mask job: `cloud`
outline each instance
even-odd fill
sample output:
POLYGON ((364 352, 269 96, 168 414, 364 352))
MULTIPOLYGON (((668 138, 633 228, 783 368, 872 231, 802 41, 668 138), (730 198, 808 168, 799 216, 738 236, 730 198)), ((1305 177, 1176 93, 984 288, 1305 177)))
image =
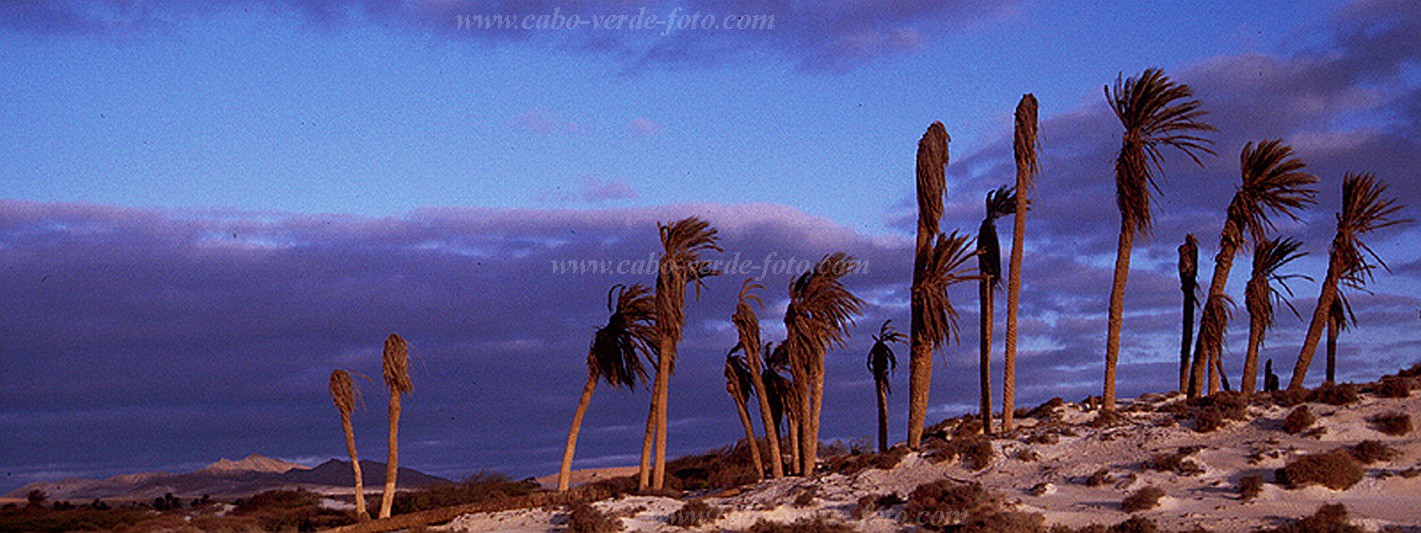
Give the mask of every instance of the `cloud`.
POLYGON ((627 128, 632 134, 643 137, 647 137, 652 136, 660 132, 662 128, 660 124, 645 117, 636 117, 627 122, 627 128))
POLYGON ((564 189, 560 187, 541 191, 538 196, 538 201, 546 205, 566 205, 580 202, 589 205, 596 205, 623 200, 633 200, 639 197, 638 193, 624 180, 620 178, 599 179, 591 176, 585 176, 578 179, 575 187, 564 189))
POLYGON ((535 108, 510 118, 507 123, 508 127, 530 132, 546 134, 552 133, 573 134, 580 132, 582 128, 578 123, 558 116, 543 108, 535 108))

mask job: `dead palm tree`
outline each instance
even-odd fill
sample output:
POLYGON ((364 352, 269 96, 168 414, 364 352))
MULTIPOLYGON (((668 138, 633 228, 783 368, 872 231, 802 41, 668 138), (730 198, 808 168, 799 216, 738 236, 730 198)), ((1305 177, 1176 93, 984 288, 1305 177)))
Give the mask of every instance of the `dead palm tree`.
MULTIPOLYGON (((667 421, 667 404, 669 392, 669 377, 673 370, 684 323, 685 290, 688 284, 695 284, 697 296, 699 296, 703 278, 718 274, 707 267, 699 255, 711 251, 722 251, 717 242, 717 231, 707 222, 696 217, 690 217, 667 224, 657 224, 664 255, 659 258, 654 300, 658 346, 658 359, 647 433, 648 437, 654 433, 655 461, 650 473, 650 488, 660 490, 664 488, 667 421)), ((644 441, 639 486, 643 489, 648 487, 648 444, 644 441)))
POLYGON ((569 487, 572 462, 582 421, 599 380, 605 380, 610 387, 633 390, 638 382, 646 384, 647 374, 640 358, 651 359, 656 341, 653 303, 648 288, 638 283, 629 287, 618 284, 609 289, 607 307, 610 314, 606 325, 595 331, 586 359, 588 378, 573 417, 558 478, 558 492, 566 492, 569 487))
POLYGON ((1198 244, 1194 234, 1186 234, 1185 242, 1178 247, 1178 271, 1180 279, 1180 287, 1183 294, 1183 321, 1179 374, 1179 391, 1188 392, 1192 338, 1194 327, 1194 312, 1198 304, 1198 285, 1197 281, 1198 259, 1198 244))
POLYGON ((948 145, 950 138, 941 122, 934 122, 928 128, 918 144, 916 167, 916 189, 918 212, 914 267, 912 285, 910 336, 909 405, 908 447, 918 449, 923 431, 931 384, 932 352, 946 332, 930 330, 923 319, 936 311, 924 308, 927 301, 918 297, 925 289, 928 262, 933 247, 934 239, 940 235, 940 222, 945 194, 945 168, 949 160, 948 145))
POLYGON ((1122 324, 1124 293, 1128 277, 1133 240, 1136 235, 1149 236, 1152 230, 1152 189, 1158 189, 1154 176, 1157 171, 1162 174, 1163 148, 1170 147, 1180 150, 1202 167, 1197 153, 1213 153, 1208 146, 1212 142, 1201 136, 1202 132, 1215 131, 1214 127, 1201 121, 1205 114, 1189 86, 1172 82, 1160 69, 1147 69, 1138 78, 1118 79, 1113 87, 1105 86, 1105 96, 1124 129, 1121 147, 1115 162, 1115 174, 1117 205, 1122 217, 1109 307, 1104 388, 1104 409, 1113 411, 1115 407, 1115 381, 1122 324))
POLYGON ((388 415, 389 426, 386 476, 379 514, 379 518, 386 518, 390 516, 396 490, 396 480, 398 468, 398 428, 401 411, 401 396, 412 392, 412 384, 410 379, 408 346, 405 340, 396 334, 391 333, 385 342, 382 357, 382 372, 384 381, 390 392, 388 415))
POLYGON ((1300 274, 1280 274, 1279 270, 1285 265, 1307 254, 1298 251, 1302 242, 1289 238, 1264 240, 1255 244, 1251 276, 1246 288, 1245 303, 1250 318, 1249 337, 1240 391, 1246 396, 1252 396, 1256 386, 1259 351, 1265 341, 1267 331, 1275 325, 1274 301, 1283 302, 1296 316, 1300 317, 1288 299, 1293 294, 1286 281, 1293 278, 1312 279, 1300 274), (1288 292, 1286 298, 1282 291, 1288 292))
POLYGON ((1327 330, 1325 381, 1329 383, 1335 383, 1337 342, 1340 332, 1356 325, 1357 321, 1345 293, 1339 288, 1329 312, 1327 330))
POLYGON ((771 460, 771 477, 776 478, 784 476, 778 432, 771 411, 770 400, 762 375, 760 330, 758 318, 750 303, 758 303, 763 309, 763 302, 753 291, 765 288, 748 277, 742 284, 735 311, 731 319, 737 330, 739 345, 744 352, 751 373, 752 383, 761 415, 763 428, 766 434, 767 450, 771 460))
POLYGON ((736 406, 738 415, 746 435, 746 443, 750 450, 757 481, 764 478, 764 470, 762 458, 747 407, 753 380, 750 368, 744 357, 735 355, 735 351, 740 348, 738 347, 727 354, 724 366, 724 374, 726 378, 726 392, 730 395, 736 406))
POLYGON ((1291 148, 1279 140, 1264 140, 1258 143, 1247 143, 1240 153, 1241 183, 1230 202, 1215 261, 1214 271, 1201 321, 1194 358, 1188 395, 1193 398, 1203 391, 1205 369, 1209 370, 1209 393, 1217 392, 1216 372, 1222 380, 1221 361, 1223 332, 1228 323, 1217 321, 1223 314, 1210 309, 1224 293, 1234 258, 1248 237, 1256 245, 1266 239, 1266 232, 1275 228, 1270 215, 1280 214, 1298 220, 1298 211, 1313 203, 1316 192, 1311 186, 1317 182, 1317 177, 1304 171, 1306 164, 1295 157, 1291 148))
MULTIPOLYGON (((929 360, 933 351, 960 338, 957 312, 950 300, 947 289, 958 283, 974 280, 978 278, 966 264, 977 252, 968 235, 954 231, 951 235, 938 234, 932 247, 924 251, 917 260, 923 267, 920 283, 914 287, 912 294, 913 323, 926 343, 929 360)), ((911 404, 910 414, 914 412, 925 414, 928 398, 925 394, 911 399, 915 403, 911 404)))
POLYGON ((1369 258, 1387 269, 1381 258, 1360 239, 1365 234, 1409 221, 1395 217, 1404 206, 1394 198, 1382 198, 1388 186, 1369 173, 1349 173, 1344 177, 1342 210, 1337 216, 1337 229, 1329 251, 1328 267, 1300 354, 1288 387, 1292 389, 1301 389, 1333 302, 1337 298, 1339 281, 1362 287, 1371 277, 1374 267, 1369 258))
POLYGON ((799 421, 800 471, 805 477, 813 474, 817 459, 819 426, 824 382, 824 358, 828 349, 842 347, 848 335, 847 328, 861 312, 862 300, 852 294, 843 284, 841 278, 857 268, 856 260, 841 251, 824 256, 811 270, 800 275, 789 286, 790 301, 784 318, 787 334, 786 345, 800 406, 799 421))
POLYGON ((881 327, 879 333, 871 338, 875 341, 868 354, 865 364, 875 380, 877 396, 878 436, 878 447, 879 453, 886 453, 888 448, 887 425, 888 412, 887 407, 887 395, 891 393, 891 388, 889 382, 890 373, 896 371, 896 358, 890 344, 904 342, 905 337, 891 326, 891 320, 886 320, 881 327))
POLYGON ((1024 226, 1029 194, 1034 188, 1035 175, 1039 172, 1038 143, 1037 101, 1033 94, 1026 94, 1021 99, 1014 113, 1014 131, 1013 148, 1016 167, 1016 205, 1014 210, 1013 237, 1007 286, 1007 320, 1005 336, 1002 432, 1009 432, 1013 430, 1019 299, 1021 286, 1021 266, 1024 250, 1024 226))
POLYGON ((1000 246, 995 221, 999 217, 1010 214, 1016 209, 1017 195, 1013 188, 1003 186, 988 193, 985 202, 986 214, 980 226, 976 242, 979 276, 979 345, 980 359, 979 363, 980 407, 984 434, 990 434, 992 413, 991 402, 990 365, 992 331, 994 327, 994 295, 1001 285, 1001 265, 1000 246))
POLYGON ((350 375, 346 371, 337 369, 332 372, 329 379, 329 387, 334 403, 340 414, 342 427, 346 442, 348 454, 351 460, 354 477, 355 512, 359 521, 368 521, 370 517, 366 509, 366 504, 363 492, 363 478, 356 448, 351 417, 359 394, 350 375))

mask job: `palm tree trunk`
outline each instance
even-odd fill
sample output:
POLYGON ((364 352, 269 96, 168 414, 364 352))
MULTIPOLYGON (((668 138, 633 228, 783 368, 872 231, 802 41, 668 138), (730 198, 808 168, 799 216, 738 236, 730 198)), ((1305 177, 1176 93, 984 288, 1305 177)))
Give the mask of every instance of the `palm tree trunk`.
POLYGON ((818 448, 821 425, 822 403, 825 377, 824 366, 824 354, 816 355, 817 360, 813 374, 814 378, 813 385, 813 397, 810 423, 811 431, 810 451, 807 462, 809 467, 806 471, 812 474, 817 463, 818 448))
POLYGON ((746 357, 752 372, 752 383, 754 387, 762 420, 763 429, 766 437, 768 452, 770 458, 771 478, 779 478, 784 476, 778 430, 774 422, 768 398, 768 393, 763 378, 758 346, 755 347, 745 347, 746 357))
POLYGON ((1303 344, 1291 378, 1288 387, 1290 389, 1302 389, 1309 366, 1314 355, 1323 330, 1327 322, 1330 309, 1337 295, 1338 274, 1336 270, 1336 259, 1330 257, 1328 271, 1321 287, 1320 294, 1303 344))
POLYGON ((388 449, 384 490, 382 497, 379 518, 390 518, 396 490, 396 480, 398 468, 398 428, 401 409, 401 393, 391 391, 388 413, 389 426, 388 443, 388 449))
POLYGON ((983 433, 990 435, 992 431, 992 412, 990 370, 990 360, 994 304, 990 278, 984 278, 979 283, 979 296, 980 340, 979 344, 980 358, 979 366, 980 374, 980 408, 983 433))
POLYGON ((1020 170, 1017 182, 1017 202, 1014 215, 1013 232, 1013 243, 1010 254, 1007 288, 1007 318, 1005 335, 1003 391, 1003 405, 1001 427, 1002 433, 1010 433, 1014 426, 1015 384, 1018 326, 1018 314, 1021 285, 1021 265, 1023 258, 1025 212, 1027 208, 1027 196, 1020 170))
POLYGON ((1183 327, 1180 356, 1179 379, 1179 391, 1187 394, 1190 386, 1190 363, 1191 347, 1193 343, 1194 319, 1194 310, 1197 305, 1197 298, 1194 285, 1183 287, 1184 296, 1183 301, 1183 327))
POLYGON ((652 454, 657 428, 656 420, 659 398, 653 389, 652 399, 650 405, 640 460, 638 491, 643 493, 650 488, 652 454))
POLYGON ((734 399, 743 428, 746 433, 746 442, 750 449, 757 481, 764 479, 764 469, 763 460, 759 450, 758 441, 755 436, 751 419, 747 410, 746 402, 741 399, 740 391, 736 390, 737 395, 734 399))
POLYGON ((354 491, 357 520, 364 521, 370 520, 363 493, 363 479, 356 448, 353 431, 353 427, 350 415, 342 410, 341 415, 342 427, 346 441, 348 454, 351 459, 355 484, 354 491))
MULTIPOLYGON (((1222 333, 1227 327, 1226 323, 1216 323, 1225 318, 1225 314, 1215 311, 1211 312, 1211 308, 1224 304, 1223 297, 1233 261, 1237 251, 1237 239, 1221 241, 1221 247, 1215 258, 1215 264, 1208 294, 1205 300, 1198 337, 1196 343, 1188 397, 1192 398, 1198 396, 1204 391, 1206 375, 1209 383, 1208 388, 1210 393, 1217 392, 1218 374, 1213 361, 1221 352, 1222 333), (1204 335, 1213 328, 1218 328, 1220 335, 1204 335)), ((1225 232, 1235 223, 1227 220, 1225 232)))
POLYGON ((1134 232, 1133 224, 1126 218, 1122 218, 1121 231, 1119 236, 1116 260, 1108 313, 1108 332, 1106 350, 1106 363, 1103 396, 1103 410, 1114 411, 1116 403, 1116 377, 1121 333, 1123 322, 1123 299, 1129 272, 1134 232))
MULTIPOLYGON (((1231 390, 1227 375, 1224 369, 1222 361, 1222 349, 1213 356, 1213 369, 1218 378, 1218 382, 1224 391, 1229 391, 1231 390)), ((1212 389, 1210 394, 1217 393, 1218 389, 1212 389)))
POLYGON ((569 432, 558 478, 558 492, 566 492, 569 487, 572 462, 578 436, 583 419, 597 384, 597 376, 589 371, 588 381, 584 387, 578 406, 577 405, 569 432))
POLYGON ((879 380, 876 385, 877 393, 878 440, 878 449, 879 453, 886 453, 888 449, 888 435, 887 420, 888 416, 887 405, 887 383, 879 380))
POLYGON ((1337 342, 1339 333, 1339 328, 1336 320, 1328 320, 1327 325, 1326 355, 1325 378, 1326 382, 1331 383, 1335 383, 1335 373, 1337 342))
POLYGON ((797 403, 793 410, 789 409, 785 409, 787 421, 787 432, 791 454, 791 470, 796 474, 801 474, 802 461, 801 463, 800 432, 798 420, 799 414, 797 403), (788 414, 793 411, 793 415, 788 414))
POLYGON ((661 342, 660 356, 658 360, 658 371, 656 376, 657 392, 659 401, 656 405, 657 429, 655 444, 655 455, 654 468, 652 474, 652 488, 657 491, 665 488, 666 445, 668 426, 667 406, 669 394, 669 379, 671 371, 671 362, 676 357, 677 345, 669 339, 663 338, 661 342))
POLYGON ((799 411, 800 472, 802 476, 809 477, 813 474, 817 457, 817 443, 813 425, 813 377, 805 370, 796 380, 796 387, 800 396, 799 411))
POLYGON ((1255 390, 1258 366, 1258 355, 1264 334, 1264 325, 1259 317, 1255 317, 1251 313, 1250 318, 1249 339, 1245 358, 1243 374, 1239 389, 1245 397, 1251 397, 1255 390))
POLYGON ((914 450, 919 449, 923 432, 928 404, 933 361, 931 341, 916 334, 917 327, 912 329, 914 333, 910 339, 910 372, 908 446, 914 450))

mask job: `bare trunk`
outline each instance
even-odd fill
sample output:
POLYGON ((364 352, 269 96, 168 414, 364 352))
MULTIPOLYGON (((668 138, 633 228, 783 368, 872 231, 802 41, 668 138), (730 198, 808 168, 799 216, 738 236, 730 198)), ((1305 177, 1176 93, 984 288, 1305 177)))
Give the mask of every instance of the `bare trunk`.
POLYGON ((992 411, 990 373, 990 361, 994 306, 993 292, 991 286, 991 279, 985 278, 979 282, 979 298, 980 338, 979 346, 980 358, 979 364, 980 394, 980 410, 983 429, 983 433, 990 435, 992 431, 992 411))
POLYGON ((877 392, 878 444, 878 449, 879 453, 886 453, 888 449, 888 431, 887 420, 888 416, 887 405, 887 383, 879 381, 876 385, 877 392))
POLYGON ((1327 325, 1326 355, 1325 378, 1326 382, 1331 383, 1335 383, 1335 371, 1337 343, 1339 332, 1339 326, 1336 320, 1328 320, 1327 325))
POLYGON ((597 384, 597 376, 589 371, 588 380, 584 387, 579 403, 575 411, 569 432, 558 478, 558 492, 566 492, 569 488, 571 468, 578 436, 583 419, 597 384))
MULTIPOLYGON (((1213 358, 1213 369, 1219 379, 1218 381, 1221 385, 1223 390, 1227 391, 1231 390, 1227 375, 1223 367, 1222 356, 1222 351, 1218 351, 1213 358)), ((1216 389, 1212 389, 1211 394, 1219 391, 1216 389)))
POLYGON ((768 398, 768 393, 763 378, 758 346, 753 347, 745 347, 746 357, 752 373, 752 383, 754 387, 762 420, 763 429, 766 437, 768 452, 771 459, 771 477, 779 478, 784 476, 780 445, 778 435, 778 429, 775 425, 768 398))
POLYGON ((656 420, 658 397, 653 390, 651 403, 649 409, 640 461, 638 484, 638 491, 643 492, 650 488, 651 470, 651 461, 657 427, 656 420))
MULTIPOLYGON (((750 449, 757 481, 764 479, 764 470, 763 459, 760 453, 758 442, 755 436, 751 419, 748 412, 746 403, 741 399, 743 396, 737 395, 734 399, 739 417, 746 435, 746 442, 750 449)), ((735 392, 739 394, 740 390, 735 392)))
POLYGON ((398 468, 398 428, 401 409, 401 393, 391 391, 388 413, 389 427, 388 449, 386 469, 386 476, 379 514, 379 518, 386 518, 390 517, 396 489, 396 480, 398 468))
POLYGON ((1179 379, 1179 392, 1188 394, 1190 379, 1190 364, 1191 346, 1193 342, 1194 320, 1194 310, 1197 305, 1197 298, 1194 285, 1182 287, 1184 293, 1183 302, 1183 326, 1180 356, 1179 379))
POLYGON ((1310 364, 1327 321, 1330 308, 1337 295, 1338 276, 1335 266, 1336 261, 1329 257, 1329 265, 1309 327, 1291 378, 1288 386, 1289 390, 1302 388, 1310 364))
POLYGON ((798 422, 800 433, 800 473, 805 477, 813 476, 817 455, 817 439, 814 434, 813 417, 813 377, 802 371, 800 376, 796 379, 796 387, 800 397, 798 422))
POLYGON ((806 471, 812 473, 817 462, 819 439, 821 425, 822 403, 825 376, 824 367, 824 354, 818 354, 816 358, 813 386, 813 399, 811 403, 810 433, 811 441, 809 448, 809 455, 807 463, 809 467, 806 471))
POLYGON ((346 441, 348 454, 351 459, 354 478, 355 512, 359 521, 367 521, 371 518, 367 511, 363 493, 363 477, 357 454, 351 418, 348 413, 342 411, 341 416, 342 427, 346 441))
POLYGON ((666 445, 668 426, 667 406, 669 394, 669 380, 671 369, 671 362, 676 356, 677 345, 664 337, 661 341, 660 357, 658 359, 658 371, 656 377, 658 401, 656 405, 656 420, 657 430, 655 442, 655 455, 651 486, 655 490, 662 490, 665 486, 665 477, 666 445))
POLYGON ((1123 300, 1129 271, 1133 242, 1134 226, 1126 219, 1122 219, 1122 225, 1119 237, 1116 260, 1108 313, 1108 329, 1103 397, 1103 410, 1114 411, 1116 403, 1116 377, 1123 317, 1123 300))
POLYGON ((793 408, 794 414, 792 417, 787 414, 792 410, 786 407, 787 419, 787 433, 789 441, 789 447, 791 451, 791 470, 796 474, 802 473, 800 468, 802 464, 800 457, 801 448, 799 442, 799 425, 797 420, 799 414, 797 406, 793 408))
POLYGON ((1022 171, 1018 170, 1017 189, 1017 201, 1014 215, 1013 234, 1013 244, 1011 248, 1007 284, 1007 318, 1005 334, 1003 392, 1003 408, 1001 427, 1002 433, 1010 433, 1014 428, 1015 384, 1018 326, 1018 314, 1021 285, 1021 272, 1023 257, 1025 214, 1028 200, 1022 171))
POLYGON ((1250 316, 1250 324, 1248 345, 1245 357, 1243 376, 1239 389, 1245 397, 1251 397, 1256 388, 1258 353, 1264 337, 1264 325, 1259 317, 1250 316))
POLYGON ((931 341, 914 334, 910 340, 910 359, 909 422, 907 442, 910 449, 919 450, 928 406, 933 361, 931 341))
MULTIPOLYGON (((1227 327, 1226 315, 1218 310, 1211 309, 1225 304, 1222 298, 1237 249, 1237 243, 1230 241, 1221 243, 1221 248, 1215 258, 1215 264, 1208 294, 1205 300, 1199 331, 1196 342, 1188 398, 1196 397, 1204 392, 1207 378, 1209 393, 1217 392, 1219 378, 1214 360, 1220 356, 1222 349, 1222 333, 1227 327), (1212 328, 1217 328, 1221 335, 1211 336, 1203 334, 1212 328)), ((1234 223, 1227 220, 1225 232, 1229 231, 1227 228, 1234 223)))

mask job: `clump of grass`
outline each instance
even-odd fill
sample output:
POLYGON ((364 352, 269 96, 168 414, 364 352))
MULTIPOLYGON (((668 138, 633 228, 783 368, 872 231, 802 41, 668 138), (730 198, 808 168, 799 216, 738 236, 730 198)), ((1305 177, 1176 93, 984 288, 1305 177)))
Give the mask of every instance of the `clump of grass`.
POLYGON ((1059 434, 1048 432, 1038 432, 1027 437, 1024 442, 1028 444, 1038 444, 1053 445, 1059 443, 1059 434))
POLYGON ((1223 427, 1225 420, 1247 420, 1247 400, 1239 393, 1235 391, 1226 391, 1216 394, 1195 398, 1187 401, 1195 426, 1195 431, 1202 433, 1208 433, 1223 427))
POLYGON ((1251 474, 1242 477, 1239 481, 1239 492, 1241 500, 1246 501, 1252 500, 1261 495, 1264 484, 1264 480, 1262 476, 1257 474, 1251 474))
POLYGON ((1028 417, 1039 420, 1053 420, 1060 419, 1062 415, 1059 409, 1066 404, 1060 397, 1054 397, 1049 400, 1025 413, 1025 417, 1028 417))
POLYGON ((725 489, 751 484, 758 480, 749 446, 727 446, 699 455, 686 456, 667 462, 666 469, 668 475, 667 488, 690 491, 725 489))
POLYGON ((1400 455, 1399 451, 1391 446, 1376 440, 1364 440, 1353 446, 1346 448, 1347 452, 1364 465, 1368 465, 1379 462, 1389 461, 1400 455))
POLYGON ((1387 412, 1370 417, 1368 421, 1374 425, 1378 431, 1391 436, 1403 436, 1409 434, 1413 429, 1412 420, 1410 414, 1399 412, 1387 412))
POLYGON ((953 460, 960 460, 968 469, 979 470, 986 468, 994 458, 995 454, 990 439, 983 435, 977 434, 955 436, 949 440, 932 439, 926 443, 928 450, 927 456, 932 460, 939 462, 953 460))
POLYGON ((1173 453, 1155 453, 1141 465, 1144 469, 1165 472, 1170 472, 1185 476, 1192 476, 1202 474, 1205 470, 1196 462, 1186 458, 1199 450, 1197 448, 1187 447, 1182 447, 1173 453))
POLYGON ((939 530, 944 530, 961 524, 974 514, 989 514, 997 509, 999 502, 996 497, 977 483, 963 483, 950 480, 941 480, 920 485, 911 492, 904 510, 904 520, 925 528, 939 530))
POLYGON ((675 526, 690 528, 705 524, 712 523, 722 518, 723 512, 719 507, 711 505, 701 500, 692 500, 673 513, 668 518, 668 524, 675 526))
POLYGON ((1296 488, 1312 484, 1319 484, 1334 490, 1345 490, 1360 482, 1364 475, 1363 465, 1347 451, 1339 449, 1328 452, 1304 455, 1286 464, 1284 468, 1278 471, 1276 477, 1280 483, 1296 488))
POLYGON ((1164 490, 1153 486, 1146 486, 1132 493, 1123 500, 1121 506, 1124 511, 1131 513, 1152 509, 1159 505, 1159 500, 1165 496, 1164 490))
POLYGON ((392 506, 393 514, 402 514, 444 507, 498 500, 530 494, 539 486, 532 480, 514 481, 501 474, 480 472, 468 477, 464 482, 431 486, 409 491, 397 492, 392 506))
POLYGON ((586 501, 578 500, 568 506, 568 519, 566 531, 570 533, 607 533, 621 531, 623 527, 619 519, 597 509, 586 501))
POLYGON ((1294 407, 1308 401, 1311 393, 1302 387, 1297 389, 1283 389, 1272 393, 1272 399, 1276 405, 1287 408, 1294 407))
POLYGON ((798 508, 803 508, 812 506, 817 499, 818 485, 810 485, 800 491, 793 502, 793 505, 798 508))
POLYGON ((1114 411, 1104 410, 1100 410, 1095 417, 1086 424, 1090 427, 1099 429, 1100 428, 1111 427, 1121 425, 1129 421, 1129 418, 1114 411))
POLYGON ((1111 478, 1109 470, 1105 468, 1100 468, 1087 477, 1085 484, 1089 487, 1095 487, 1107 484, 1111 481, 1111 478))
POLYGON ((1348 512, 1345 506, 1341 504, 1324 504, 1314 514, 1290 524, 1271 529, 1261 530, 1266 533, 1362 533, 1364 529, 1351 523, 1348 518, 1348 512))
POLYGON ((1343 406, 1352 404, 1358 402, 1360 398, 1356 386, 1350 383, 1336 384, 1325 382, 1311 392, 1308 400, 1315 403, 1320 403, 1337 406, 1343 406))
POLYGON ((1025 462, 1034 462, 1040 460, 1040 454, 1034 450, 1030 449, 1023 449, 1016 453, 1015 458, 1018 460, 1025 462))
POLYGON ((861 520, 868 517, 881 510, 905 503, 907 502, 896 493, 889 493, 885 494, 876 494, 866 495, 859 498, 851 514, 853 518, 861 520))
POLYGON ((749 530, 752 533, 850 533, 855 530, 850 526, 832 518, 825 514, 816 514, 815 516, 802 518, 788 524, 772 522, 762 518, 756 521, 749 530))
POLYGON ((1286 433, 1293 434, 1299 434, 1313 425, 1317 419, 1306 405, 1300 405, 1288 414, 1284 421, 1283 428, 1286 433))
POLYGON ((1375 390, 1375 394, 1380 397, 1387 398, 1408 398, 1413 386, 1413 382, 1411 378, 1399 376, 1384 376, 1377 384, 1375 390))
POLYGON ((827 471, 834 472, 850 476, 870 468, 888 470, 896 466, 909 451, 906 447, 900 446, 889 449, 886 453, 858 452, 852 452, 828 458, 826 467, 827 471))

